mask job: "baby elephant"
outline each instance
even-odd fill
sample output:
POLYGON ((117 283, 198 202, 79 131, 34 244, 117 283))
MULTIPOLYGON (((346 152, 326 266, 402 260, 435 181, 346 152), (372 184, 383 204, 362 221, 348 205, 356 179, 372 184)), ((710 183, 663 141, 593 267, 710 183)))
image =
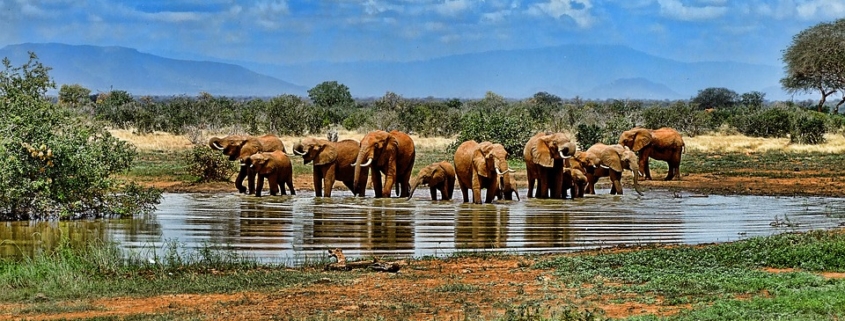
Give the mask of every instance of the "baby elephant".
POLYGON ((290 190, 292 195, 296 195, 293 185, 292 166, 289 158, 283 151, 276 151, 272 152, 265 152, 254 154, 249 158, 251 167, 258 174, 258 180, 256 186, 255 195, 260 198, 265 178, 269 179, 270 189, 270 194, 276 196, 281 189, 281 195, 286 195, 284 184, 286 184, 290 190))
POLYGON ((437 190, 441 191, 441 200, 452 200, 456 177, 455 169, 452 164, 447 161, 443 161, 438 163, 433 163, 421 169, 418 174, 411 182, 411 190, 408 199, 412 197, 417 187, 421 184, 426 184, 429 186, 432 200, 437 200, 437 190))

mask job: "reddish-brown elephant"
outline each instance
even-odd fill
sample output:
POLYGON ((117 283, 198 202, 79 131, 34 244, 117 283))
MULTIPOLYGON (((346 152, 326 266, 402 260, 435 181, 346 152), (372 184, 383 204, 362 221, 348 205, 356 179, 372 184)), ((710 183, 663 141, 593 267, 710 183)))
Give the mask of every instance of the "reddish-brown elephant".
POLYGON ((469 202, 468 192, 471 188, 473 195, 473 203, 481 204, 481 188, 487 188, 485 203, 490 203, 496 198, 505 199, 504 191, 506 187, 506 181, 510 181, 510 173, 514 171, 509 168, 506 160, 508 153, 501 144, 495 144, 487 141, 480 143, 473 140, 464 142, 458 146, 454 156, 454 160, 457 178, 462 194, 464 202, 469 202))
POLYGON ((591 172, 587 174, 588 181, 587 192, 591 194, 595 194, 595 184, 600 177, 609 177, 612 183, 610 194, 623 194, 621 179, 623 170, 631 170, 633 174, 633 184, 636 192, 642 196, 638 183, 638 156, 626 146, 618 145, 606 145, 601 143, 597 143, 589 148, 586 152, 595 155, 600 160, 592 174, 591 172))
POLYGON ((234 184, 240 193, 254 194, 255 186, 255 173, 250 171, 247 160, 251 155, 261 152, 270 152, 277 151, 286 152, 284 144, 277 136, 269 134, 261 137, 240 135, 230 135, 222 138, 212 137, 209 141, 210 147, 221 151, 228 156, 230 161, 238 160, 240 163, 240 169, 237 177, 234 184), (248 187, 243 187, 243 180, 248 177, 248 187))
POLYGON ((529 139, 524 148, 523 158, 526 165, 528 184, 528 197, 545 198, 564 198, 565 192, 561 190, 562 177, 564 165, 564 160, 573 156, 576 151, 576 145, 570 141, 569 137, 562 133, 555 133, 541 132, 529 139), (535 182, 537 185, 536 195, 534 192, 535 182))
MULTIPOLYGON (((336 180, 341 181, 351 192, 356 190, 354 183, 355 168, 348 165, 354 162, 358 154, 359 146, 359 141, 348 139, 337 142, 333 142, 325 139, 306 138, 294 145, 293 152, 297 155, 302 156, 304 165, 313 162, 313 179, 315 196, 319 197, 323 196, 327 197, 331 197, 333 187, 336 180)), ((357 189, 363 190, 367 181, 361 180, 357 189)), ((364 176, 368 175, 368 168, 362 168, 364 176)))
MULTIPOLYGON (((415 160, 415 148, 413 140, 405 133, 395 130, 389 132, 378 130, 369 133, 362 138, 356 160, 351 166, 355 166, 353 186, 366 186, 366 172, 361 179, 362 169, 369 167, 372 180, 372 184, 376 198, 390 197, 393 186, 397 184, 397 193, 399 197, 408 197, 410 193, 410 180, 415 160), (385 177, 382 183, 382 173, 385 177)), ((356 189, 354 195, 365 196, 365 188, 356 189)))
POLYGON ((637 127, 624 132, 620 135, 619 144, 627 147, 639 155, 639 167, 646 180, 652 180, 649 167, 649 158, 661 161, 666 161, 669 169, 665 180, 671 180, 676 177, 680 179, 679 167, 681 162, 681 157, 684 150, 685 144, 680 133, 671 128, 665 127, 654 130, 637 127))
POLYGON ((293 183, 292 165, 288 156, 283 151, 275 151, 273 152, 265 152, 253 154, 249 158, 250 166, 258 176, 255 192, 255 196, 260 197, 263 187, 265 178, 268 179, 270 187, 270 194, 276 196, 280 191, 282 195, 286 195, 285 184, 290 189, 291 195, 296 195, 293 183))
POLYGON ((411 190, 408 197, 410 199, 413 195, 417 187, 422 184, 429 186, 432 200, 437 200, 437 191, 441 192, 441 200, 452 200, 456 177, 455 168, 449 161, 441 161, 441 162, 433 163, 421 169, 415 178, 411 182, 411 190))
POLYGON ((564 194, 563 197, 566 198, 566 192, 569 191, 570 197, 573 198, 583 198, 588 184, 587 172, 585 166, 577 158, 573 157, 566 160, 565 165, 563 169, 562 188, 564 194))

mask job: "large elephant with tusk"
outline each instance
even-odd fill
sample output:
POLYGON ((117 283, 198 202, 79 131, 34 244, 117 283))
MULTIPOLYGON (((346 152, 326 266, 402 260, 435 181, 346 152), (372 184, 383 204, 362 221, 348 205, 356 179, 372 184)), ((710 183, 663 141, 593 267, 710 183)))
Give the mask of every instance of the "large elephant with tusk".
POLYGON ((492 203, 494 198, 505 199, 506 182, 510 182, 510 173, 515 171, 509 169, 506 158, 508 154, 501 144, 496 144, 486 141, 481 143, 471 140, 459 145, 454 156, 455 169, 464 202, 469 202, 468 192, 471 188, 473 195, 473 203, 482 204, 481 189, 486 187, 487 193, 484 203, 492 203))
POLYGON ((392 188, 396 184, 398 197, 406 197, 410 196, 410 181, 415 160, 415 148, 413 140, 405 133, 395 130, 389 132, 378 130, 369 133, 362 138, 355 163, 351 165, 355 167, 353 186, 357 186, 354 195, 364 196, 366 191, 358 186, 366 186, 366 173, 362 176, 362 168, 369 168, 372 179, 372 184, 376 198, 390 197, 392 188), (382 183, 382 175, 386 176, 382 183))
POLYGON ((284 144, 276 135, 268 134, 261 137, 241 135, 230 135, 222 138, 216 137, 212 137, 209 141, 209 146, 214 149, 222 151, 225 155, 229 156, 230 161, 238 160, 240 163, 240 170, 234 184, 240 193, 254 194, 255 188, 255 172, 249 168, 248 163, 249 157, 254 154, 262 152, 270 152, 279 151, 286 153, 284 144), (248 177, 248 188, 243 186, 243 180, 248 177))
POLYGON ((529 139, 524 148, 523 158, 526 165, 528 184, 528 197, 545 198, 563 198, 566 193, 562 189, 563 172, 565 160, 573 156, 577 149, 575 144, 571 142, 568 136, 562 133, 541 132, 529 139), (536 194, 533 192, 536 184, 536 194))
MULTIPOLYGON (((336 180, 341 181, 351 191, 360 190, 364 190, 366 186, 366 180, 362 180, 356 189, 354 182, 354 174, 355 168, 348 165, 354 162, 358 154, 359 146, 359 142, 351 139, 347 139, 336 142, 323 139, 305 138, 295 145, 293 149, 294 154, 301 156, 304 164, 313 163, 313 180, 316 197, 331 197, 332 191, 336 180)), ((366 167, 361 169, 364 176, 368 175, 368 170, 366 167)))

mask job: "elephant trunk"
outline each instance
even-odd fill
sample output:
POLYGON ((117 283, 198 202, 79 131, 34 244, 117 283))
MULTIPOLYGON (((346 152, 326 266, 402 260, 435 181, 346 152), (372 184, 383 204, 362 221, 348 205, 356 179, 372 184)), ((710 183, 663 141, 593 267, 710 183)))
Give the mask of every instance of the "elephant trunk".
POLYGON ((410 185, 411 187, 407 200, 410 200, 413 196, 415 191, 420 184, 422 180, 421 179, 417 179, 413 181, 412 181, 410 185))
POLYGON ((506 187, 505 183, 505 179, 504 175, 499 174, 499 185, 497 191, 497 198, 500 199, 504 200, 505 198, 505 191, 506 187))
POLYGON ((641 192, 640 187, 638 182, 639 172, 638 168, 637 170, 632 170, 633 176, 633 183, 635 191, 641 196, 645 195, 641 192))
MULTIPOLYGON (((353 186, 356 190, 356 191, 353 191, 353 195, 360 196, 364 197, 364 190, 358 190, 359 183, 361 178, 361 167, 369 166, 372 161, 372 157, 369 158, 366 164, 362 164, 364 160, 370 154, 365 151, 364 147, 362 147, 354 164, 352 164, 355 168, 354 173, 353 186)), ((363 179, 365 180, 368 178, 364 177, 363 179)))

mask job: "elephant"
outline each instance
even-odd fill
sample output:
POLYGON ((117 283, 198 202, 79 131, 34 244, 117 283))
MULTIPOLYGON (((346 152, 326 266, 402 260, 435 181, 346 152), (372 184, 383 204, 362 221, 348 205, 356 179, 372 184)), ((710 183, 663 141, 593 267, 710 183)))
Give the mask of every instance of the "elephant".
POLYGON ((425 184, 429 186, 432 200, 437 200, 437 191, 439 190, 441 194, 441 200, 452 200, 456 177, 455 168, 449 161, 442 161, 441 162, 433 163, 421 169, 416 176, 411 182, 411 188, 408 199, 412 197, 417 187, 421 184, 425 184))
POLYGON ((454 156, 454 160, 458 181, 462 194, 464 202, 469 202, 468 192, 470 188, 473 193, 473 203, 481 204, 481 188, 487 188, 485 203, 491 203, 495 197, 506 199, 504 193, 506 182, 510 182, 510 173, 515 171, 509 169, 506 159, 508 154, 501 144, 495 144, 488 141, 479 143, 471 139, 459 145, 454 156))
POLYGON ((267 178, 270 186, 270 194, 274 196, 281 191, 281 195, 286 195, 285 184, 290 189, 291 195, 296 195, 293 183, 293 177, 291 161, 287 155, 281 151, 275 151, 273 152, 263 152, 254 154, 249 157, 250 166, 258 176, 258 180, 255 191, 255 196, 260 197, 264 183, 264 179, 267 178))
POLYGON ((635 190, 639 195, 643 195, 639 188, 638 181, 639 161, 637 155, 626 146, 618 145, 606 145, 601 143, 597 143, 589 148, 586 152, 594 154, 600 161, 593 172, 587 174, 588 181, 587 192, 591 194, 595 194, 595 184, 600 177, 609 177, 612 183, 610 194, 623 194, 621 183, 621 178, 623 170, 627 169, 633 171, 633 181, 635 190))
MULTIPOLYGON (((410 180, 415 160, 415 148, 413 140, 405 133, 395 130, 389 132, 378 130, 367 134, 362 138, 356 160, 351 166, 355 167, 354 173, 353 186, 359 187, 359 183, 366 187, 366 173, 361 184, 361 176, 362 168, 372 167, 371 171, 372 183, 376 198, 390 197, 392 188, 395 183, 398 197, 408 197, 410 193, 410 180), (383 173, 386 176, 383 183, 381 178, 383 173)), ((354 191, 355 195, 364 196, 365 188, 358 188, 354 191)))
MULTIPOLYGON (((348 165, 354 162, 357 156, 359 148, 359 141, 348 139, 337 142, 333 142, 328 140, 311 138, 306 138, 294 145, 293 152, 297 155, 302 156, 304 165, 313 162, 313 177, 315 196, 320 197, 331 197, 333 187, 336 180, 340 180, 350 191, 363 190, 366 188, 366 180, 360 181, 357 189, 354 184, 354 179, 355 169, 348 165)), ((368 175, 368 168, 362 168, 364 176, 368 175)))
POLYGON ((645 179, 652 180, 649 167, 649 158, 661 161, 666 161, 669 169, 665 180, 671 180, 675 177, 680 178, 679 168, 683 151, 684 152, 685 144, 680 133, 670 127, 665 127, 654 130, 638 127, 624 132, 620 135, 619 144, 627 147, 639 155, 639 166, 645 179))
POLYGON ((587 173, 583 164, 576 158, 567 159, 566 167, 562 171, 562 189, 564 194, 564 198, 566 197, 565 193, 568 190, 572 199, 585 197, 584 196, 588 182, 587 173))
POLYGON ((526 166, 528 182, 528 197, 545 198, 562 198, 565 193, 561 189, 564 160, 573 156, 577 149, 575 144, 570 141, 569 137, 562 133, 539 132, 526 143, 523 156, 526 166), (533 193, 536 181, 537 187, 536 194, 533 193))
POLYGON ((212 137, 209 141, 209 146, 214 149, 222 151, 225 155, 229 156, 229 161, 240 160, 240 170, 234 184, 240 193, 254 194, 255 186, 255 173, 250 171, 245 161, 252 155, 259 152, 267 152, 280 151, 286 153, 284 143, 275 135, 268 134, 260 137, 239 135, 230 135, 222 138, 212 137), (243 186, 243 180, 248 177, 248 188, 243 186))

